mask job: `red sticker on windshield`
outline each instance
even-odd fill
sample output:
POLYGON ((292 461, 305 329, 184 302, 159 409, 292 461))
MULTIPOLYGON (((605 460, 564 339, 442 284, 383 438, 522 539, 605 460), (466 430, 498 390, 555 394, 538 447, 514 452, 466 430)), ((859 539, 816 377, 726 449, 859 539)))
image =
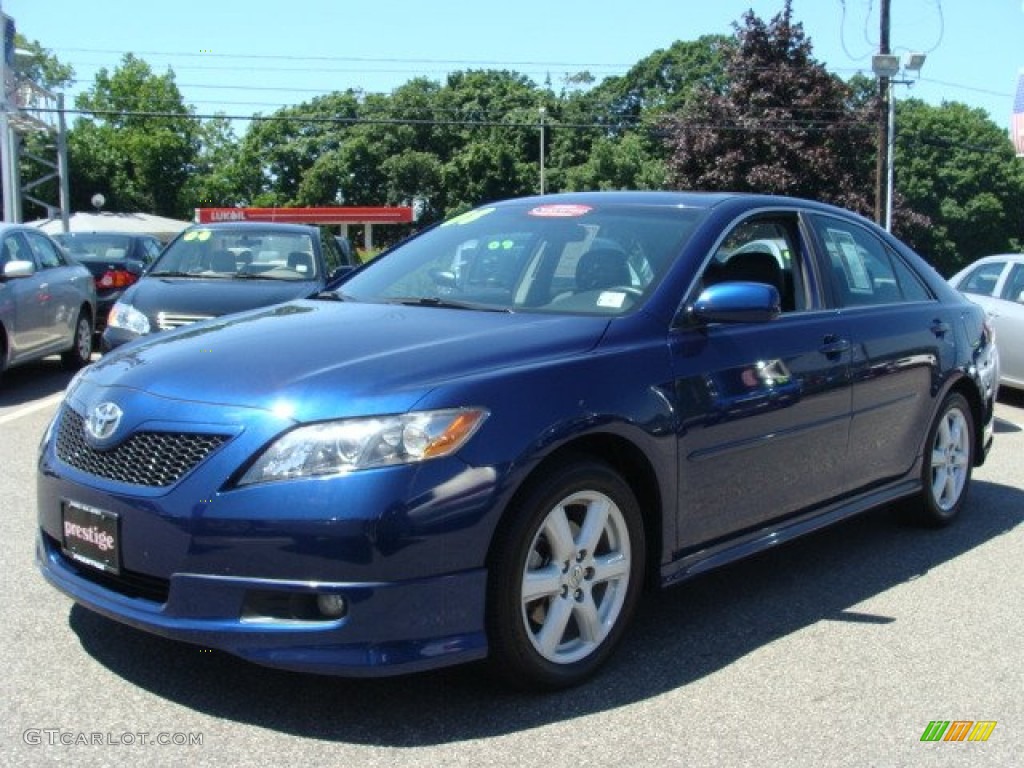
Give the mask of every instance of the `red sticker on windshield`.
POLYGON ((577 217, 582 216, 592 210, 590 206, 574 204, 552 204, 536 207, 527 213, 532 216, 543 217, 577 217))

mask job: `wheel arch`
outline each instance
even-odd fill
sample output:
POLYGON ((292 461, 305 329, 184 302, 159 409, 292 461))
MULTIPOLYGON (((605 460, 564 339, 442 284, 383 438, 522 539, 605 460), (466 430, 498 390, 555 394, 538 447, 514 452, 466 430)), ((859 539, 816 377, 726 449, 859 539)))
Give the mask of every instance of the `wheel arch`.
POLYGON ((986 407, 983 399, 977 388, 971 379, 965 376, 958 379, 947 391, 944 396, 954 392, 962 395, 966 400, 970 408, 974 427, 972 449, 974 466, 979 466, 985 461, 985 441, 984 428, 986 416, 986 407))
POLYGON ((503 530, 509 523, 509 511, 516 508, 520 500, 536 482, 555 467, 569 462, 589 459, 604 463, 617 472, 636 496, 643 522, 645 541, 645 586, 649 588, 659 584, 661 556, 664 536, 663 496, 654 466, 648 456, 633 442, 622 436, 608 433, 596 433, 578 437, 560 446, 542 459, 523 479, 505 506, 488 549, 487 562, 492 563, 496 547, 503 538, 503 530))

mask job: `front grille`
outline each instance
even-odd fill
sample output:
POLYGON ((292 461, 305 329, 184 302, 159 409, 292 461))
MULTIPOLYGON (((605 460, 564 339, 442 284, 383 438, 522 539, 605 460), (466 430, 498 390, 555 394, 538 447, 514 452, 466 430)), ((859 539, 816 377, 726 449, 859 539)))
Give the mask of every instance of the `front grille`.
POLYGON ((51 549, 55 552, 61 553, 60 558, 64 566, 71 570, 79 577, 104 588, 129 597, 140 598, 158 603, 166 603, 169 595, 169 580, 123 569, 116 574, 101 570, 65 556, 61 551, 60 543, 54 538, 44 534, 51 549))
POLYGON ((160 330, 168 330, 208 319, 213 316, 199 315, 174 314, 163 312, 157 314, 157 325, 160 330))
POLYGON ((228 439, 227 435, 168 432, 137 432, 120 444, 108 450, 101 451, 92 447, 85 441, 84 418, 69 408, 64 408, 57 435, 56 452, 60 460, 84 472, 108 479, 142 486, 159 487, 170 486, 193 468, 228 439))

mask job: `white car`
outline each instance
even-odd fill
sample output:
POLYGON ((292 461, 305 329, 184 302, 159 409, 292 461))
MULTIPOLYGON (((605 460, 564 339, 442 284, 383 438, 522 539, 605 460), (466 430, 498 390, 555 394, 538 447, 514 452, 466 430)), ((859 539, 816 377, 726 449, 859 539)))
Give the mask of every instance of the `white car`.
POLYGON ((985 308, 988 313, 995 332, 996 343, 1000 356, 1001 367, 1000 384, 1024 391, 1024 253, 993 255, 981 258, 952 277, 949 282, 972 300, 985 308))

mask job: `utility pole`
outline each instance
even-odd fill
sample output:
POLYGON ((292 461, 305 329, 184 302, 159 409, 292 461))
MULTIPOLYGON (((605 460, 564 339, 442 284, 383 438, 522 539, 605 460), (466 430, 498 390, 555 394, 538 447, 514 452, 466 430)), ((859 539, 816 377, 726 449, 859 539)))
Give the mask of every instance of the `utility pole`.
POLYGON ((10 123, 9 102, 11 91, 8 84, 11 77, 10 67, 13 63, 14 38, 14 25, 12 20, 4 14, 0 6, 0 174, 2 174, 3 214, 3 222, 14 222, 18 220, 17 205, 19 201, 17 166, 15 154, 15 143, 10 123))
MULTIPOLYGON (((875 220, 880 226, 883 222, 889 205, 887 183, 887 176, 889 164, 890 138, 889 101, 891 97, 890 76, 878 76, 879 96, 879 108, 877 118, 877 138, 876 189, 875 204, 875 220)), ((880 36, 879 55, 887 55, 891 53, 890 38, 891 0, 880 0, 880 36)))

